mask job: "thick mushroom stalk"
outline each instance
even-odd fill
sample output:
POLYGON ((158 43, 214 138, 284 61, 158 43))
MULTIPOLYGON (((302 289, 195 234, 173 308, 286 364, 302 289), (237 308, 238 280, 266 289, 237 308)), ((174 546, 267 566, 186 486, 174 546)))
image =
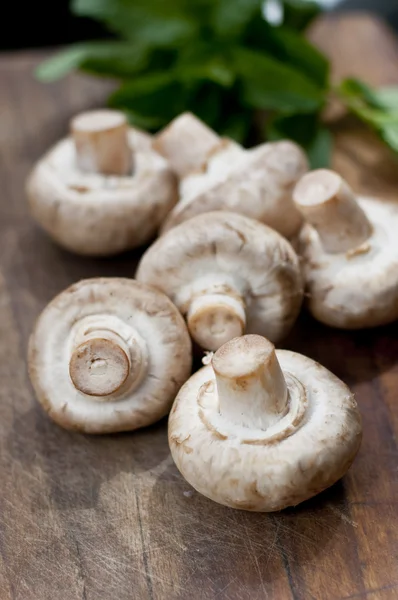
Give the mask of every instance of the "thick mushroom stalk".
POLYGON ((329 253, 342 253, 356 248, 368 240, 372 232, 372 227, 365 213, 357 202, 351 189, 348 185, 337 173, 324 169, 318 169, 303 176, 296 186, 293 195, 294 202, 304 217, 317 231, 324 250, 329 253))
POLYGON ((356 329, 385 325, 398 319, 398 305, 397 272, 398 250, 396 235, 398 227, 398 207, 395 203, 364 196, 355 197, 346 182, 336 173, 326 170, 318 170, 304 176, 297 184, 293 194, 294 201, 308 222, 302 227, 298 242, 310 311, 315 318, 328 325, 348 329, 356 329))
POLYGON ((121 391, 126 386, 131 391, 139 385, 147 371, 148 365, 148 353, 145 341, 134 329, 120 322, 114 317, 100 316, 95 318, 91 317, 78 324, 78 329, 74 336, 69 364, 69 373, 74 386, 79 391, 87 395, 99 397, 108 396, 121 391))
POLYGON ((78 168, 83 172, 122 176, 130 174, 132 170, 132 155, 128 140, 128 124, 123 114, 117 111, 107 110, 99 110, 82 113, 71 120, 71 130, 75 147, 78 168))
POLYGON ((172 457, 179 471, 196 490, 215 501, 230 507, 255 511, 274 511, 296 505, 327 488, 344 475, 357 453, 361 439, 361 419, 353 396, 345 384, 319 364, 302 355, 284 350, 275 350, 273 344, 257 335, 248 335, 229 341, 215 353, 209 364, 195 373, 179 391, 170 414, 168 436, 172 457))
POLYGON ((205 163, 208 156, 221 142, 221 138, 202 122, 191 113, 184 113, 171 122, 157 137, 153 146, 155 150, 159 150, 168 160, 171 167, 181 179, 189 173, 193 171, 200 170, 205 163))
POLYGON ((246 323, 246 316, 243 301, 239 298, 224 294, 209 293, 195 297, 191 303, 187 315, 187 321, 188 329, 193 339, 202 347, 212 351, 217 350, 221 345, 235 337, 243 335, 246 323))
POLYGON ((212 366, 214 370, 219 400, 219 412, 225 419, 238 425, 254 429, 266 429, 281 419, 286 412, 287 407, 288 391, 286 383, 276 355, 274 345, 265 338, 255 335, 247 336, 233 339, 219 349, 215 354, 212 360, 212 366))

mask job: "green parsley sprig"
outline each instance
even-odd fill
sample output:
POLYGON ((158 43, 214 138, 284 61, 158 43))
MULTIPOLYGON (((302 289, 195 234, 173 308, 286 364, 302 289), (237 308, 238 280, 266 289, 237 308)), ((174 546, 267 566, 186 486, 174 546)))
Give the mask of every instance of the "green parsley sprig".
POLYGON ((242 143, 264 139, 291 138, 306 149, 313 167, 327 166, 330 160, 331 136, 321 119, 321 113, 331 93, 336 94, 349 110, 372 127, 393 150, 398 152, 398 88, 375 90, 357 80, 345 80, 334 90, 330 84, 328 60, 304 37, 303 30, 318 11, 317 4, 304 0, 280 0, 280 7, 283 11, 283 23, 272 26, 264 17, 264 0, 134 0, 72 0, 72 11, 79 16, 89 17, 103 23, 113 35, 113 39, 75 44, 39 66, 37 74, 42 81, 53 81, 76 69, 120 80, 120 87, 109 97, 109 106, 124 110, 133 124, 154 131, 162 127, 185 109, 194 112, 221 135, 229 136, 242 143), (267 118, 258 118, 260 110, 267 118))

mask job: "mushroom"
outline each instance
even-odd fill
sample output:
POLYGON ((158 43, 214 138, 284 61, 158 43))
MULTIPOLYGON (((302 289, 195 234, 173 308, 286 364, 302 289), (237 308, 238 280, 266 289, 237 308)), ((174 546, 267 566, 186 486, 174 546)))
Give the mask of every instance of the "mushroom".
POLYGON ((186 318, 190 333, 199 346, 207 350, 215 350, 229 340, 244 333, 243 331, 261 333, 276 342, 286 335, 295 322, 301 306, 303 293, 301 276, 298 258, 288 241, 275 231, 259 222, 239 214, 219 211, 197 216, 173 228, 158 239, 143 255, 137 271, 137 279, 166 293, 186 318))
POLYGON ((81 281, 59 294, 43 311, 37 322, 29 344, 29 374, 38 399, 51 418, 63 427, 95 434, 132 430, 151 424, 167 414, 180 387, 189 376, 191 369, 191 342, 184 322, 178 311, 165 295, 136 281, 119 278, 96 278, 81 281))
POLYGON ((27 192, 33 217, 52 238, 63 247, 78 254, 105 256, 134 248, 149 241, 153 236, 177 200, 177 188, 176 179, 163 157, 152 150, 151 136, 133 129, 129 129, 124 115, 116 111, 100 110, 80 114, 71 121, 71 136, 59 142, 37 164, 28 180, 27 192))
POLYGON ((366 197, 356 198, 348 185, 336 172, 320 169, 307 174, 298 183, 294 191, 294 201, 308 223, 303 227, 299 240, 299 251, 303 258, 303 268, 307 286, 309 308, 314 317, 325 324, 340 328, 353 329, 376 326, 388 323, 398 319, 398 247, 397 243, 398 219, 398 205, 366 197))
POLYGON ((287 238, 293 238, 300 228, 302 220, 292 201, 291 195, 294 184, 306 172, 308 167, 306 158, 302 150, 294 143, 287 141, 263 144, 247 151, 231 140, 222 139, 192 114, 184 113, 173 121, 155 139, 153 147, 167 158, 171 166, 182 180, 180 186, 180 200, 163 224, 162 232, 196 215, 216 210, 226 210, 240 213, 263 222, 276 230, 287 238))
POLYGON ((361 419, 354 397, 345 384, 324 367, 303 355, 284 350, 275 350, 272 343, 259 335, 247 335, 230 341, 215 353, 210 364, 197 372, 187 381, 178 394, 169 417, 168 437, 172 456, 177 467, 186 480, 200 493, 217 502, 230 507, 254 511, 270 512, 293 506, 317 494, 333 484, 345 474, 359 449, 361 438, 361 419))

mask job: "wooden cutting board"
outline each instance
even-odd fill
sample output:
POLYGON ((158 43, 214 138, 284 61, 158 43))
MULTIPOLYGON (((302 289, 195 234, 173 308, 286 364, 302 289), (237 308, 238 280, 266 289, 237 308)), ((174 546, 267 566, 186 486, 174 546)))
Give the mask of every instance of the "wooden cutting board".
MULTIPOLYGON (((114 260, 91 260, 72 256, 53 245, 28 217, 23 183, 34 161, 65 132, 69 117, 80 110, 102 104, 109 84, 76 75, 48 87, 33 81, 32 70, 42 57, 37 52, 3 55, 0 59, 0 600, 138 600, 189 599, 270 600, 398 599, 398 325, 392 325, 378 330, 349 333, 324 328, 304 315, 285 346, 306 354, 327 366, 354 389, 364 420, 364 437, 360 454, 346 477, 326 492, 296 508, 272 515, 246 513, 221 507, 200 496, 183 481, 172 462, 167 445, 165 421, 137 433, 94 438, 63 431, 49 421, 35 401, 27 376, 25 360, 27 342, 35 317, 55 294, 79 278, 103 275, 133 276, 137 254, 128 254, 114 260)), ((324 19, 310 34, 334 57, 335 74, 357 74, 377 83, 398 83, 398 45, 386 27, 365 16, 324 19)), ((367 133, 347 118, 333 125, 336 135, 335 164, 359 191, 390 197, 398 196, 398 163, 367 133)))

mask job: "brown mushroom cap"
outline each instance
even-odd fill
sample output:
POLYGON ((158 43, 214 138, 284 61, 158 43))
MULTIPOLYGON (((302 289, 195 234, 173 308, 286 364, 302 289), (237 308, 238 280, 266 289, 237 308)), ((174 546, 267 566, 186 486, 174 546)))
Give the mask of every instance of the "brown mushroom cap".
POLYGON ((168 213, 177 201, 177 186, 175 177, 164 159, 152 149, 150 136, 133 129, 129 129, 118 121, 106 118, 108 111, 95 111, 94 115, 88 114, 78 116, 72 122, 73 137, 68 137, 57 144, 39 161, 30 176, 27 185, 27 193, 33 217, 56 242, 70 251, 85 255, 110 255, 145 244, 153 237, 168 213), (98 120, 103 126, 101 130, 98 120))
POLYGON ((221 139, 198 119, 189 113, 184 113, 170 124, 155 140, 154 147, 165 156, 182 179, 180 186, 180 200, 168 216, 162 228, 163 232, 197 215, 212 211, 221 210, 236 212, 258 220, 273 228, 286 237, 291 238, 296 235, 302 223, 302 218, 291 199, 293 187, 298 180, 308 169, 308 164, 304 153, 299 146, 289 141, 285 141, 263 144, 248 151, 230 140, 221 139))
POLYGON ((218 350, 209 365, 194 374, 180 390, 169 416, 169 443, 172 456, 180 472, 195 489, 212 500, 230 507, 254 511, 275 511, 298 504, 324 490, 343 476, 351 464, 359 448, 361 439, 361 419, 355 400, 346 385, 325 368, 309 358, 289 351, 275 350, 269 341, 256 335, 248 335, 230 341, 218 350))
POLYGON ((303 291, 298 258, 290 245, 281 235, 259 222, 235 213, 215 212, 197 216, 173 228, 156 241, 144 254, 138 268, 137 279, 154 286, 166 293, 187 319, 190 332, 199 345, 208 350, 215 350, 228 340, 246 331, 260 333, 275 342, 284 337, 293 325, 301 307, 303 291))
POLYGON ((378 326, 398 319, 398 246, 396 240, 398 225, 398 206, 392 203, 364 197, 355 198, 349 186, 335 173, 323 169, 308 174, 299 182, 294 193, 294 200, 309 223, 302 228, 299 241, 299 251, 303 259, 303 268, 308 294, 308 306, 315 318, 331 326, 350 329, 378 326))
POLYGON ((29 343, 29 374, 38 399, 51 418, 63 427, 90 433, 107 433, 134 429, 151 424, 167 414, 178 390, 190 374, 192 360, 190 339, 183 319, 175 307, 165 295, 136 281, 118 278, 98 278, 80 281, 60 294, 44 309, 37 322, 29 343))

